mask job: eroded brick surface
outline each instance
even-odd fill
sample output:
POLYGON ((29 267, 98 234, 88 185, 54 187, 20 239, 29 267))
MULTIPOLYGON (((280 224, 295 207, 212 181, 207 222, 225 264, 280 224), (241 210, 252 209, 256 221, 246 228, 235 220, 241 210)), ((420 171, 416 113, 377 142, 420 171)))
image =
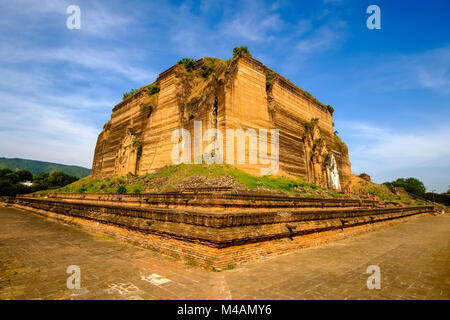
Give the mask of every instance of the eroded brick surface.
POLYGON ((376 231, 318 247, 300 250, 238 266, 231 270, 215 272, 164 257, 150 250, 137 247, 110 237, 88 233, 82 229, 13 208, 0 208, 0 299, 324 299, 450 299, 450 215, 423 216, 376 231), (369 265, 378 265, 381 269, 381 290, 368 290, 366 284, 367 277, 366 270, 369 265), (69 290, 66 286, 67 275, 66 270, 69 265, 78 265, 81 270, 81 290, 69 290))

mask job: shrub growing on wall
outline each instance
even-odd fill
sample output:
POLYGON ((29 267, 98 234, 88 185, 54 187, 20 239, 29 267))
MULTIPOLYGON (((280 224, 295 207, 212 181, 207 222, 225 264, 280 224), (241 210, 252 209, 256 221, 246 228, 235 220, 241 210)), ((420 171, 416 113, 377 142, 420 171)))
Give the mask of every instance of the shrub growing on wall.
POLYGON ((152 105, 143 105, 142 107, 144 111, 147 115, 148 118, 152 113, 154 109, 152 105))
POLYGON ((126 98, 130 97, 135 94, 138 90, 136 89, 131 89, 130 91, 123 94, 123 99, 128 99, 126 98))
POLYGON ((325 106, 330 113, 333 114, 334 112, 334 108, 330 105, 325 105, 325 106))
POLYGON ((235 57, 240 54, 246 54, 250 56, 250 57, 252 56, 247 46, 241 46, 239 47, 235 47, 233 50, 233 57, 235 57))
POLYGON ((194 118, 195 116, 195 112, 191 111, 190 110, 187 114, 189 120, 195 119, 194 118))
POLYGON ((214 70, 214 67, 209 65, 210 66, 203 66, 202 69, 202 76, 203 78, 207 78, 214 70))
POLYGON ((187 72, 191 72, 196 69, 196 67, 195 60, 192 58, 184 58, 178 62, 178 64, 182 64, 186 70, 187 72))
POLYGON ((156 84, 151 84, 147 86, 146 86, 148 93, 151 95, 158 93, 160 90, 160 86, 156 84))
POLYGON ((271 71, 270 71, 266 73, 266 90, 269 90, 273 83, 275 77, 275 73, 271 71))

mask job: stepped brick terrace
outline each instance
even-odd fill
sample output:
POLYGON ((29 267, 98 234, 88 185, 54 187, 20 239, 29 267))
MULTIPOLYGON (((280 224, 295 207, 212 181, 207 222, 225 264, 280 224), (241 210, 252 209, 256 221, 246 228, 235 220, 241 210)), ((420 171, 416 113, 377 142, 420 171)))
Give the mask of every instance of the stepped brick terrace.
POLYGON ((334 240, 343 238, 413 217, 433 213, 435 209, 431 206, 403 206, 396 203, 367 200, 339 199, 311 199, 294 196, 267 195, 245 191, 238 192, 201 190, 196 192, 169 193, 136 195, 88 194, 53 194, 44 198, 37 195, 18 196, 13 206, 43 214, 93 230, 106 233, 181 259, 191 259, 204 266, 219 269, 268 255, 281 253, 293 249, 319 245, 334 240))
POLYGON ((147 250, 112 237, 87 232, 82 228, 60 223, 13 207, 0 208, 0 299, 260 299, 433 299, 450 300, 450 257, 449 253, 450 217, 446 214, 437 216, 417 215, 405 222, 360 235, 308 249, 291 251, 285 254, 247 263, 222 272, 214 272, 184 261, 165 258, 151 250, 147 250), (81 288, 69 290, 66 286, 67 275, 66 270, 69 265, 79 265, 81 272, 81 288), (366 284, 369 275, 366 271, 369 265, 378 265, 381 271, 381 289, 369 290, 366 284))

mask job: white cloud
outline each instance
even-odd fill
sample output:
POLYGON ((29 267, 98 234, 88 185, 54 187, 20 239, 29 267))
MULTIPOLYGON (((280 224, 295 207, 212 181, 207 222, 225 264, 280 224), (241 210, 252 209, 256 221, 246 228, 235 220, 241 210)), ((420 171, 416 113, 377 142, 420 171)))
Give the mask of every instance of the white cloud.
POLYGON ((85 67, 95 70, 104 70, 125 76, 129 79, 139 82, 140 81, 148 81, 150 82, 155 79, 157 75, 155 72, 136 67, 130 66, 128 61, 132 56, 131 52, 126 53, 121 50, 116 50, 112 52, 108 50, 98 50, 86 48, 78 48, 65 47, 49 52, 48 59, 65 61, 78 64, 85 67))
POLYGON ((5 40, 0 43, 0 137, 0 148, 1 156, 25 158, 79 165, 90 167, 97 137, 103 123, 110 115, 111 109, 116 102, 114 98, 118 96, 117 88, 129 84, 129 88, 151 82, 157 77, 157 73, 142 66, 149 57, 143 50, 123 47, 119 49, 107 42, 110 35, 116 36, 128 31, 125 27, 133 22, 132 13, 123 11, 115 11, 112 4, 105 7, 99 2, 77 1, 81 9, 82 28, 79 32, 66 29, 65 21, 67 17, 66 8, 72 2, 55 0, 31 1, 18 0, 0 2, 2 14, 0 25, 5 32, 0 36, 5 40), (98 37, 104 37, 105 41, 100 42, 98 37))
POLYGON ((296 48, 299 53, 304 55, 308 55, 330 49, 330 48, 335 49, 341 46, 342 42, 344 38, 343 29, 345 26, 345 22, 332 22, 328 24, 321 27, 315 31, 309 36, 303 39, 297 44, 296 48))
POLYGON ((129 10, 124 13, 107 7, 99 1, 92 1, 80 0, 75 2, 66 0, 41 0, 37 1, 29 0, 4 0, 0 5, 0 9, 4 15, 0 21, 0 25, 17 27, 17 21, 22 20, 28 22, 20 27, 26 29, 28 25, 35 27, 51 25, 61 31, 66 31, 66 20, 69 16, 66 11, 68 6, 75 4, 80 7, 81 15, 81 29, 71 32, 78 35, 80 34, 95 37, 111 38, 115 36, 119 33, 125 32, 125 28, 136 21, 134 17, 134 13, 129 10))
POLYGON ((81 30, 93 36, 106 37, 112 37, 117 36, 117 33, 124 33, 127 26, 136 22, 133 16, 133 12, 127 11, 126 14, 119 14, 108 9, 98 3, 93 4, 89 3, 89 5, 81 7, 82 17, 82 23, 81 30))
POLYGON ((220 56, 224 51, 241 44, 254 43, 254 47, 275 39, 274 34, 285 27, 285 23, 277 12, 280 4, 266 4, 260 1, 244 1, 235 3, 231 6, 226 3, 207 1, 202 1, 200 5, 201 16, 197 14, 192 1, 177 6, 155 7, 155 20, 165 26, 164 31, 168 31, 168 37, 174 45, 174 49, 184 56, 189 55, 199 57, 206 55, 210 56, 216 53, 220 56), (221 11, 217 21, 212 22, 208 20, 211 8, 221 11))
POLYGON ((270 36, 271 32, 279 30, 283 27, 283 22, 279 15, 270 11, 260 10, 251 10, 251 9, 239 14, 230 21, 226 21, 223 25, 223 33, 229 36, 239 38, 250 41, 267 41, 270 36))
POLYGON ((105 91, 95 92, 96 88, 78 89, 72 92, 60 90, 55 92, 57 82, 49 75, 44 75, 37 72, 30 72, 0 68, 0 73, 5 76, 0 79, 0 146, 1 156, 16 157, 79 165, 90 167, 97 135, 100 129, 96 123, 106 120, 114 104, 105 91))
POLYGON ((25 14, 32 16, 54 13, 66 13, 66 8, 72 3, 67 0, 42 0, 38 1, 28 0, 3 0, 2 4, 4 8, 8 8, 8 15, 15 15, 20 13, 25 14))
POLYGON ((86 125, 84 119, 77 118, 74 113, 56 106, 38 103, 25 99, 21 99, 4 94, 0 94, 2 105, 0 109, 0 133, 4 138, 0 140, 0 148, 2 156, 19 157, 58 162, 68 164, 75 164, 90 167, 96 139, 99 132, 93 125, 86 125))
POLYGON ((130 60, 143 57, 142 53, 122 50, 103 50, 77 46, 71 47, 67 46, 58 48, 36 48, 32 46, 25 48, 20 48, 5 44, 0 45, 0 61, 3 63, 13 64, 34 62, 38 64, 60 62, 66 62, 75 64, 95 71, 110 72, 127 78, 136 82, 153 81, 157 76, 156 72, 139 67, 133 66, 130 60))
POLYGON ((336 122, 343 132, 342 137, 349 147, 352 171, 356 173, 367 172, 381 182, 391 179, 399 178, 401 174, 411 176, 422 176, 426 179, 426 172, 440 168, 446 168, 441 173, 443 191, 450 181, 449 161, 450 157, 450 130, 446 121, 442 120, 442 125, 431 128, 426 127, 401 130, 392 128, 374 126, 365 123, 341 121, 336 122))
POLYGON ((439 48, 416 54, 404 55, 397 54, 388 56, 384 55, 380 57, 373 57, 371 62, 372 68, 369 67, 364 80, 364 85, 369 86, 381 91, 402 90, 423 88, 428 89, 436 89, 448 93, 450 92, 450 46, 439 48))
POLYGON ((375 127, 369 124, 340 121, 339 123, 345 131, 347 136, 357 143, 356 150, 353 151, 356 157, 366 157, 377 161, 381 161, 392 168, 396 168, 408 166, 427 166, 432 165, 436 162, 443 164, 447 164, 450 157, 450 128, 444 124, 440 127, 435 127, 431 129, 423 128, 420 130, 401 131, 390 128, 375 127))

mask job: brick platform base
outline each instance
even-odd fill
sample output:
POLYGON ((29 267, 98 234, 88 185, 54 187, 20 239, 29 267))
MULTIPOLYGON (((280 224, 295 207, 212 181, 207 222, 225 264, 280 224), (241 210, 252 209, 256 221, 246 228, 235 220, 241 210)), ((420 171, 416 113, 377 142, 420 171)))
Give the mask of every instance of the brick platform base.
POLYGON ((174 209, 148 208, 86 203, 81 200, 76 203, 52 199, 19 198, 13 206, 83 227, 95 232, 105 233, 177 258, 189 260, 203 266, 220 270, 232 265, 260 258, 272 254, 277 254, 296 249, 319 245, 331 241, 348 237, 417 216, 432 213, 433 207, 369 208, 309 210, 293 210, 269 211, 259 210, 251 213, 244 211, 197 212, 174 209))

